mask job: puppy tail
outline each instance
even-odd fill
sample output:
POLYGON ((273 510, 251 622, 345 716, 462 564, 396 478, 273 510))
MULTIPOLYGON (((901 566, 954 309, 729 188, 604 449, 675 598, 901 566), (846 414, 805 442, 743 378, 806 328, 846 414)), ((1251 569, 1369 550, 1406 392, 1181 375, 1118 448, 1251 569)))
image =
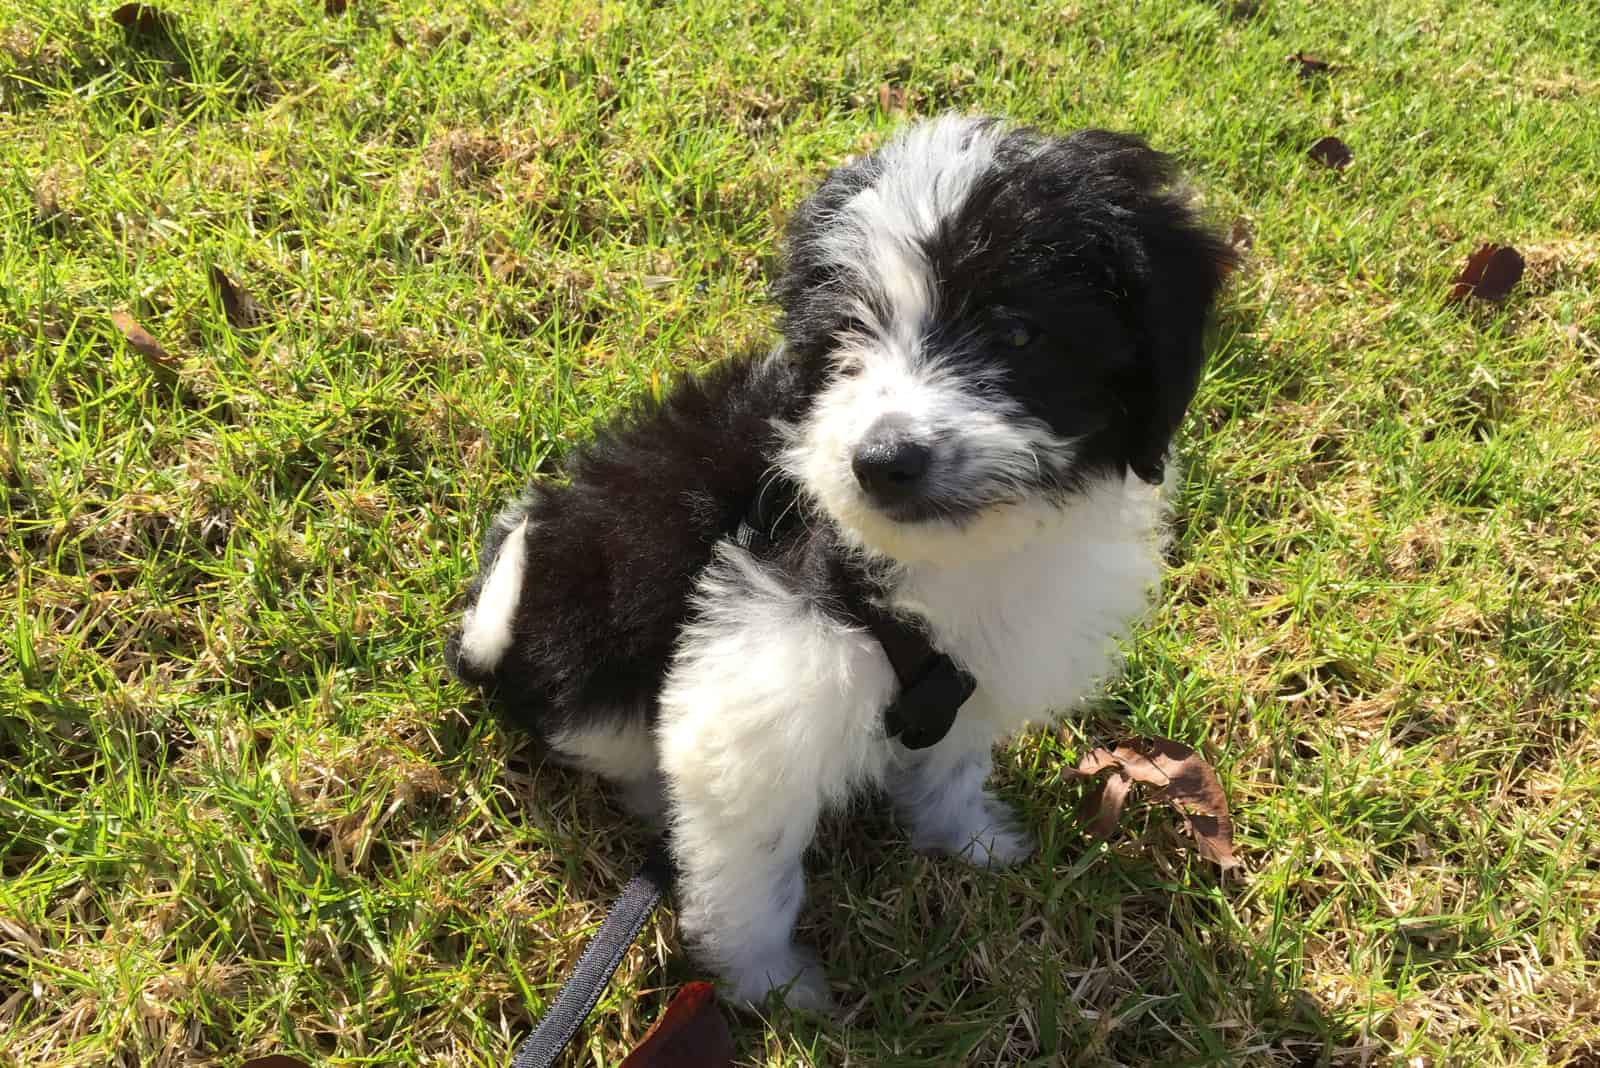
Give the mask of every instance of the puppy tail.
POLYGON ((515 637, 515 622, 524 582, 529 524, 526 514, 514 514, 497 522, 485 549, 485 562, 476 592, 464 615, 461 628, 446 640, 445 659, 452 673, 465 682, 482 685, 492 682, 515 637))

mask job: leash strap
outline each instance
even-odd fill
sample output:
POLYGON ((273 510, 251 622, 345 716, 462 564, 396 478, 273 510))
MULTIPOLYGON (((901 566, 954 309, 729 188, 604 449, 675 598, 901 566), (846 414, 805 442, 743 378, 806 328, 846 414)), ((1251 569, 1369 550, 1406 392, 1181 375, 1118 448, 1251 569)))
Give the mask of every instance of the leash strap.
POLYGON ((511 1068, 550 1068, 575 1035, 600 998, 622 960, 671 884, 672 868, 664 837, 653 845, 638 873, 631 879, 584 950, 571 976, 564 984, 550 1008, 516 1052, 511 1068))

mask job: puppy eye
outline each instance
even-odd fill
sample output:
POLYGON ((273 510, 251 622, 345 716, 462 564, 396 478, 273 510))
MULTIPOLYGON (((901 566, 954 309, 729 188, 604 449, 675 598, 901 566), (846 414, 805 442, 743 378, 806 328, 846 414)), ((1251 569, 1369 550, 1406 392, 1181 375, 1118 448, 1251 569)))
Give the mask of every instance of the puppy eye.
POLYGON ((1026 348, 1033 343, 1037 336, 1037 328, 1032 322, 1024 317, 1010 313, 1004 313, 996 316, 996 332, 999 340, 1008 347, 1014 349, 1026 348))

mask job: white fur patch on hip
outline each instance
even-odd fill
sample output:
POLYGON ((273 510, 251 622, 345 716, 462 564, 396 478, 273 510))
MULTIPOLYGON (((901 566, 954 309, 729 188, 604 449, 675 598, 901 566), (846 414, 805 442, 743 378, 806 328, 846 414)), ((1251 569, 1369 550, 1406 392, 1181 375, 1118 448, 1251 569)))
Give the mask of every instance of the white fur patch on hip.
POLYGON ((463 660, 480 670, 491 670, 499 664, 513 640, 513 623, 523 584, 526 551, 525 540, 527 521, 523 520, 506 537, 478 599, 465 614, 460 643, 460 654, 463 660))

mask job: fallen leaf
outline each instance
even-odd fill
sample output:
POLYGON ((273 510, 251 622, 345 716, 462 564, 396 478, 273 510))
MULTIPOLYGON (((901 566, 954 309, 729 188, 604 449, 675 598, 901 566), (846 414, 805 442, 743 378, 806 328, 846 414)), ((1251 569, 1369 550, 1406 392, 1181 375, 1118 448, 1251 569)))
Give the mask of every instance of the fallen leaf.
POLYGON ((1077 777, 1092 777, 1109 771, 1111 775, 1097 795, 1090 801, 1089 831, 1098 837, 1107 837, 1116 828, 1128 793, 1135 782, 1153 788, 1152 798, 1172 806, 1184 817, 1187 830, 1194 836, 1201 854, 1226 869, 1239 863, 1233 852, 1231 823, 1225 794, 1213 768, 1191 748, 1170 739, 1148 738, 1122 743, 1113 749, 1096 748, 1084 756, 1077 767, 1068 772, 1077 777))
POLYGON ((1353 160, 1353 154, 1345 143, 1337 137, 1328 136, 1319 140, 1311 146, 1308 153, 1313 159, 1332 169, 1341 170, 1348 166, 1353 160))
POLYGON ((1448 300, 1454 302, 1472 297, 1493 302, 1502 301, 1522 276, 1525 266, 1524 257, 1512 247, 1485 244, 1474 252, 1457 278, 1448 300))
POLYGON ((1333 69, 1332 64, 1318 58, 1308 55, 1301 50, 1287 57, 1286 61, 1292 64, 1297 64, 1297 72, 1302 78, 1309 79, 1318 75, 1330 73, 1333 69))
POLYGON ((733 1041, 726 1021, 716 1004, 715 988, 708 982, 691 982, 681 988, 635 1049, 621 1063, 620 1068, 731 1068, 735 1051, 733 1041))
POLYGON ((112 20, 129 32, 148 34, 163 34, 170 35, 174 25, 174 19, 169 14, 151 5, 133 2, 123 4, 112 11, 111 16, 112 20))
POLYGON ((325 13, 330 16, 342 15, 347 10, 349 0, 324 0, 324 5, 325 13))
POLYGON ((878 98, 881 111, 886 114, 892 114, 904 111, 907 99, 906 89, 885 84, 880 85, 878 92, 878 98))
POLYGON ((132 348, 142 355, 159 376, 170 381, 176 379, 179 360, 165 349, 156 338, 152 335, 129 314, 121 311, 113 311, 109 318, 132 348))
POLYGON ((1236 868, 1240 863, 1233 850, 1231 819, 1225 810, 1220 814, 1203 811, 1192 811, 1182 810, 1186 829, 1195 840, 1201 855, 1224 869, 1236 868))
POLYGON ((1119 773, 1107 777, 1102 783, 1099 790, 1088 798, 1085 813, 1088 831, 1092 836, 1103 839, 1109 838, 1119 825, 1123 809, 1132 785, 1132 779, 1119 773))
POLYGON ((260 307, 247 291, 232 281, 221 268, 213 264, 210 269, 210 279, 222 305, 228 322, 236 329, 246 329, 257 324, 262 318, 260 307))
POLYGON ((244 1062, 241 1068, 309 1068, 306 1062, 290 1056, 278 1054, 252 1059, 244 1062))
POLYGON ((1121 768, 1121 760, 1110 750, 1101 747, 1092 750, 1082 758, 1073 773, 1079 776, 1092 776, 1108 770, 1121 768))

